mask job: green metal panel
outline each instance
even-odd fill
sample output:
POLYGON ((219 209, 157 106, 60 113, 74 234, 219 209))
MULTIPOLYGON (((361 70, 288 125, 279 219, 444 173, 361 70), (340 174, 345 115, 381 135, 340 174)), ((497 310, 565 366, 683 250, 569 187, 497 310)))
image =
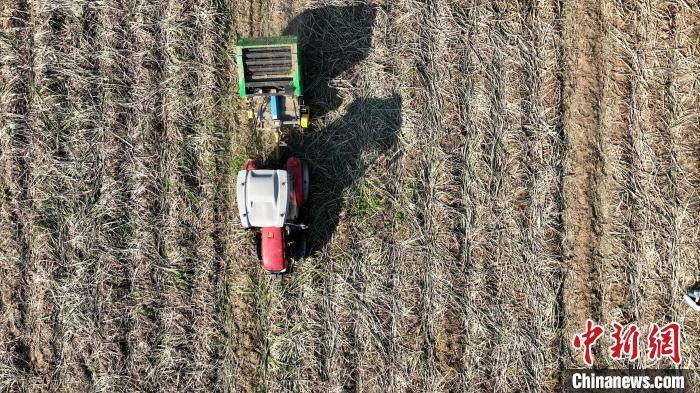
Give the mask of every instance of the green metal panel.
POLYGON ((236 43, 236 60, 238 64, 239 86, 239 94, 242 98, 246 98, 245 81, 245 75, 243 61, 243 48, 249 48, 273 47, 290 46, 292 57, 292 80, 294 89, 293 96, 301 96, 303 91, 302 73, 301 64, 301 54, 299 48, 299 38, 296 36, 281 36, 277 37, 244 37, 239 39, 236 43))
POLYGON ((245 98, 246 96, 245 77, 243 61, 242 47, 236 46, 235 50, 236 54, 236 60, 238 67, 238 76, 239 90, 239 94, 241 98, 245 98))
POLYGON ((294 96, 301 96, 303 91, 302 65, 301 62, 301 54, 299 42, 298 37, 295 37, 297 42, 292 46, 292 57, 297 60, 293 63, 294 72, 293 76, 294 90, 294 96))
POLYGON ((278 37, 244 37, 239 39, 236 44, 237 47, 255 48, 258 47, 281 46, 298 44, 299 41, 297 36, 280 36, 278 37))

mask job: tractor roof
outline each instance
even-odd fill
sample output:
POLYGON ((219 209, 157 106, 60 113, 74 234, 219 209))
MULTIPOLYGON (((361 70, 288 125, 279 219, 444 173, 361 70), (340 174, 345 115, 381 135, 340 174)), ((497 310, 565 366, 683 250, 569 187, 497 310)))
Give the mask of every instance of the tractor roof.
POLYGON ((283 170, 240 170, 237 177, 237 201, 241 222, 244 227, 284 227, 289 201, 288 180, 287 172, 283 170))

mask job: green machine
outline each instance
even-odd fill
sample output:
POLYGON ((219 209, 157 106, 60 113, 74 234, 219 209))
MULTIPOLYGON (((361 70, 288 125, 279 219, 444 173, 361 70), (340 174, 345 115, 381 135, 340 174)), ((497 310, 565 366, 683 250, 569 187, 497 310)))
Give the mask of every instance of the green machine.
POLYGON ((279 131, 285 126, 298 126, 305 129, 308 125, 309 119, 309 111, 303 100, 303 90, 299 38, 295 36, 282 36, 278 37, 252 37, 240 38, 236 44, 236 57, 238 68, 239 94, 246 104, 248 118, 257 124, 268 122, 279 131))

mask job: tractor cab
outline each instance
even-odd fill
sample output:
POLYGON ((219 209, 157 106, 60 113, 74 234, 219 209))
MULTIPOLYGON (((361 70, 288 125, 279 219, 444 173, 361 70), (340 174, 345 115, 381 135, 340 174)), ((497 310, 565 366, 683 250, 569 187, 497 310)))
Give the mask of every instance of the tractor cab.
POLYGON ((306 250, 306 245, 302 230, 307 228, 301 219, 301 209, 305 200, 308 196, 308 188, 309 182, 308 171, 299 158, 293 157, 287 160, 283 169, 259 169, 259 163, 255 160, 248 160, 244 169, 238 172, 236 185, 238 210, 241 223, 244 228, 260 228, 257 249, 264 269, 272 273, 282 273, 288 270, 290 256, 297 259, 303 258, 306 250), (287 250, 291 246, 293 250, 289 256, 287 250))

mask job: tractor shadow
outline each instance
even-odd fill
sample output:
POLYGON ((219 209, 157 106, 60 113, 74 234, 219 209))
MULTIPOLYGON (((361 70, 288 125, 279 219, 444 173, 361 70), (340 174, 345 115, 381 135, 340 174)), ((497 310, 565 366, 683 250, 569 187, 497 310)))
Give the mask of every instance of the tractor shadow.
POLYGON ((343 210, 343 197, 347 190, 357 184, 376 158, 391 151, 396 144, 401 126, 401 96, 397 93, 384 97, 369 97, 355 98, 348 106, 345 102, 345 112, 341 117, 327 120, 326 115, 344 105, 339 91, 332 86, 333 82, 368 56, 372 43, 372 28, 376 14, 376 8, 366 5, 351 6, 331 6, 308 10, 295 17, 284 30, 284 34, 298 34, 301 40, 304 77, 304 95, 315 119, 310 128, 301 133, 295 133, 288 138, 287 155, 297 155, 309 164, 311 178, 309 224, 307 244, 308 255, 312 256, 324 248, 334 234, 343 210))
POLYGON ((321 117, 340 106, 342 102, 337 89, 331 86, 334 80, 367 57, 372 43, 372 31, 377 9, 368 5, 357 5, 355 6, 329 6, 305 10, 290 21, 281 34, 299 36, 302 49, 301 59, 304 76, 304 97, 311 106, 312 116, 321 117))

